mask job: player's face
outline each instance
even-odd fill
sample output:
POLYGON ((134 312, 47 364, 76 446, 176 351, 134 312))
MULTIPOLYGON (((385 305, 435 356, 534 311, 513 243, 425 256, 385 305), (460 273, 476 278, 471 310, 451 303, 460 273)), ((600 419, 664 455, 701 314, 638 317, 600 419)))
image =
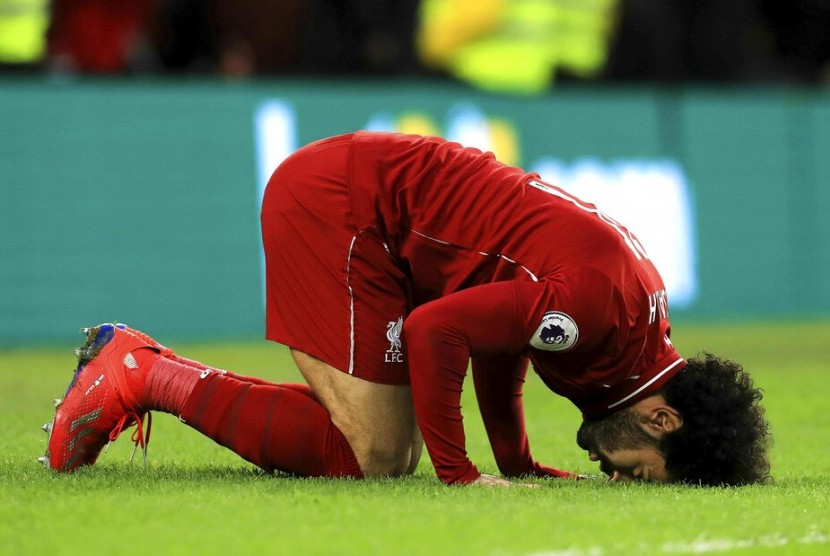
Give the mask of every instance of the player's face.
POLYGON ((599 420, 583 422, 577 434, 577 444, 587 451, 591 460, 600 462, 600 470, 614 481, 622 482, 639 480, 644 481, 667 482, 669 478, 665 468, 665 458, 659 450, 659 439, 646 433, 634 408, 628 408, 599 420))
POLYGON ((653 482, 669 482, 669 476, 665 467, 665 457, 653 446, 646 446, 639 448, 620 449, 607 453, 593 452, 588 455, 591 460, 600 462, 600 470, 608 476, 611 481, 620 482, 640 481, 653 482))

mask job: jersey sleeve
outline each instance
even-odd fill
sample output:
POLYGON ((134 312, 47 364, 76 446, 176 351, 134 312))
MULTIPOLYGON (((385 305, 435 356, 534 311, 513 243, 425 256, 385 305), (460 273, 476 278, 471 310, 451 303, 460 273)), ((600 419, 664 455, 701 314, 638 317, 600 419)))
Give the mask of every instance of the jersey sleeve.
MULTIPOLYGON (((439 478, 446 483, 470 483, 481 474, 467 456, 461 410, 461 393, 470 357, 519 357, 526 346, 531 333, 529 328, 538 317, 535 305, 544 304, 543 300, 534 300, 532 295, 519 295, 517 281, 507 281, 483 285, 460 291, 425 304, 415 309, 404 322, 404 336, 409 356, 410 376, 416 415, 428 451, 439 478)), ((523 424, 513 423, 504 438, 510 437, 511 449, 526 442, 523 424)), ((507 374, 496 380, 510 382, 516 367, 508 365, 492 371, 507 374)), ((531 284, 539 287, 530 291, 543 292, 542 284, 531 284)))
POLYGON ((525 426, 522 392, 529 362, 526 357, 509 354, 503 355, 473 357, 471 366, 479 409, 497 465, 501 473, 506 476, 514 476, 529 475, 535 473, 525 426))

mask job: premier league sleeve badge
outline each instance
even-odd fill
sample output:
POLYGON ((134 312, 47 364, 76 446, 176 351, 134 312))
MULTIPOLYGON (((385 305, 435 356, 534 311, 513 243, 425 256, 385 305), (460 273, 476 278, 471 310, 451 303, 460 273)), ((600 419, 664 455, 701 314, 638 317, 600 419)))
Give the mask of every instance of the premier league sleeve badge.
POLYGON ((579 334, 578 326, 572 317, 565 313, 554 311, 549 311, 543 317, 541 323, 533 335, 530 341, 531 347, 541 350, 548 351, 561 351, 568 350, 576 344, 579 334))

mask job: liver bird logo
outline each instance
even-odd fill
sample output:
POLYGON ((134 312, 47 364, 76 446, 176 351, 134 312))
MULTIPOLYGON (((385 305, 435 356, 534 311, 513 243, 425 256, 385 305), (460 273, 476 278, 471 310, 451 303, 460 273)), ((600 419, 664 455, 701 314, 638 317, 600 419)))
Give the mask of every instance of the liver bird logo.
POLYGON ((401 316, 395 321, 388 322, 386 335, 387 339, 390 343, 390 348, 386 351, 395 353, 400 352, 401 344, 400 338, 403 325, 403 317, 401 316))

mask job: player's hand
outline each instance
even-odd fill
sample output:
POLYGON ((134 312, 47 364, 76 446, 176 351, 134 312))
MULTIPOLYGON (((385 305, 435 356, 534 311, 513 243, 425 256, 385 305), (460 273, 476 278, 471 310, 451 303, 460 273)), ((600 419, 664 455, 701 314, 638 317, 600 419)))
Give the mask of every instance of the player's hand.
POLYGON ((534 462, 534 475, 538 477, 547 477, 562 478, 579 479, 584 477, 572 472, 566 471, 541 464, 537 462, 534 462))
POLYGON ((470 484, 481 485, 492 487, 515 487, 534 488, 538 488, 539 484, 513 482, 491 475, 483 474, 470 484))

